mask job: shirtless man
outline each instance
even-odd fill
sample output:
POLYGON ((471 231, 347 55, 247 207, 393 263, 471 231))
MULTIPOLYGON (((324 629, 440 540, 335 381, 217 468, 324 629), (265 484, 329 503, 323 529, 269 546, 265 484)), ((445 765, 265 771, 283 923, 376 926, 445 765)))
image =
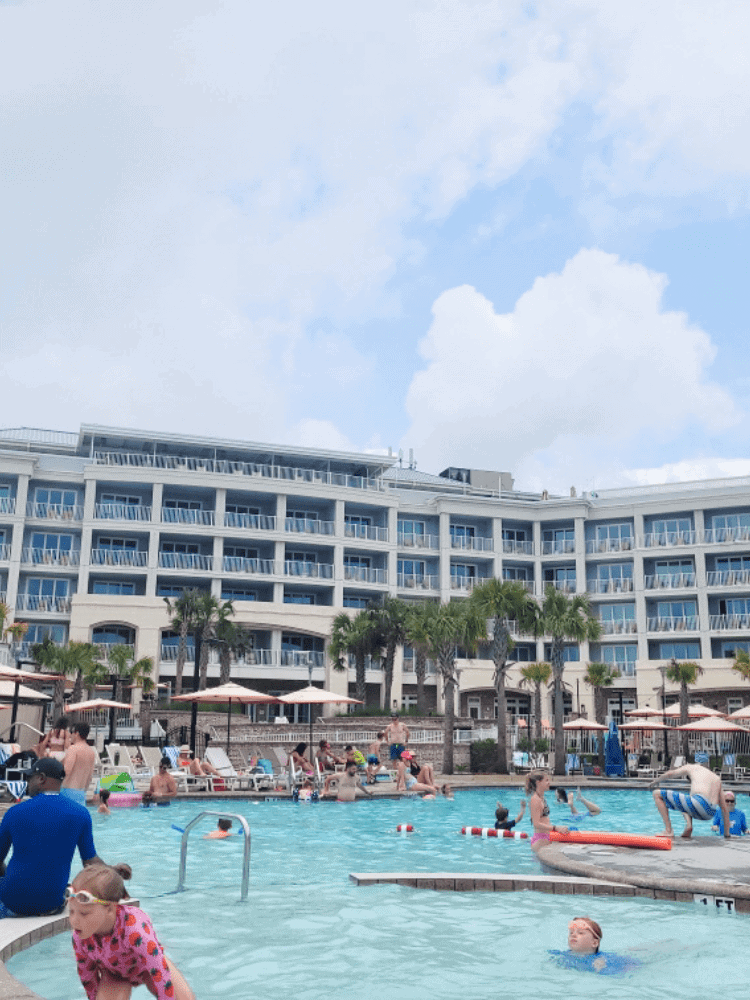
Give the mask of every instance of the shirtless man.
POLYGON ((380 761, 379 756, 380 752, 380 748, 385 736, 385 732, 378 732, 375 740, 369 744, 367 755, 367 784, 375 784, 376 780, 376 774, 380 767, 380 761))
POLYGON ((390 745, 390 757, 391 761, 396 761, 400 759, 402 751, 406 748, 409 738, 409 730, 406 725, 399 720, 398 713, 394 712, 391 717, 391 721, 385 730, 385 739, 390 745))
POLYGON ((357 765, 353 762, 347 763, 343 773, 333 775, 329 775, 326 779, 323 791, 323 796, 329 794, 329 787, 332 782, 337 782, 337 801, 342 802, 351 802, 355 800, 358 789, 368 795, 374 794, 363 786, 360 780, 357 776, 357 765))
POLYGON ((144 804, 167 802, 177 794, 177 786, 175 781, 169 771, 171 765, 168 757, 162 757, 160 763, 158 773, 152 777, 148 791, 143 796, 143 800, 144 804))
POLYGON ((87 739, 90 728, 87 723, 78 723, 70 727, 70 743, 63 760, 65 771, 65 777, 60 790, 60 794, 71 799, 81 805, 85 805, 86 791, 93 777, 96 755, 93 747, 88 744, 87 739))
POLYGON ((668 810, 676 810, 685 814, 685 828, 681 837, 687 839, 691 838, 693 818, 712 821, 718 805, 724 820, 724 838, 730 839, 729 812, 725 798, 720 777, 701 764, 686 764, 680 767, 667 771, 650 783, 649 788, 653 790, 655 804, 664 823, 665 835, 674 837, 668 810), (690 793, 667 789, 657 789, 658 784, 665 779, 685 777, 690 781, 690 793))

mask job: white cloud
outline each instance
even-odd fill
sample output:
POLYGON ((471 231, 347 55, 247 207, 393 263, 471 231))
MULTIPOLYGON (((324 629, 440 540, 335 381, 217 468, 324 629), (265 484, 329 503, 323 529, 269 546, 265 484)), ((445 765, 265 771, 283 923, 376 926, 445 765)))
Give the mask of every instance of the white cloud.
POLYGON ((438 468, 453 464, 514 470, 521 485, 560 489, 620 469, 629 461, 633 447, 645 439, 670 443, 692 428, 715 434, 738 422, 740 415, 730 395, 707 376, 716 351, 708 335, 681 313, 664 311, 661 304, 666 277, 594 249, 579 251, 559 273, 542 277, 518 300, 512 313, 498 316, 489 300, 468 285, 444 292, 433 305, 433 323, 419 347, 428 366, 413 377, 406 403, 412 423, 403 443, 415 447, 421 467, 438 468))

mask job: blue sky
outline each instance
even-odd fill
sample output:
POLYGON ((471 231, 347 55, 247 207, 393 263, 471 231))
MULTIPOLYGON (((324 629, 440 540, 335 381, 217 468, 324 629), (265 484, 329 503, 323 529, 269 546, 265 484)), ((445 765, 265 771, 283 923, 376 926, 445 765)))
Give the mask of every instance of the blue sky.
POLYGON ((455 464, 511 470, 521 488, 566 489, 750 473, 747 258, 750 157, 750 7, 727 3, 651 2, 383 2, 376 12, 343 2, 260 5, 238 0, 158 0, 144 8, 107 2, 18 0, 0 6, 0 161, 3 165, 0 291, 0 333, 5 377, 1 424, 76 429, 82 421, 332 447, 414 449, 419 467, 433 472, 455 464))

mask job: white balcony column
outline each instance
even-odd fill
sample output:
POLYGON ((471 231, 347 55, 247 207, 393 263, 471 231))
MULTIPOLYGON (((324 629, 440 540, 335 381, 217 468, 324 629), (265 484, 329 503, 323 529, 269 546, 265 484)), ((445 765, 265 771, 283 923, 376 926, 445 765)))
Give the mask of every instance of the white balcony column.
POLYGON ((441 602, 445 603, 449 601, 451 597, 451 551, 450 518, 449 513, 441 512, 439 516, 439 582, 441 602))
POLYGON ((648 661, 647 614, 647 594, 645 590, 643 553, 639 544, 644 535, 644 519, 643 514, 635 512, 634 517, 634 547, 632 551, 633 559, 633 586, 638 643, 637 659, 648 661))
MULTIPOLYGON (((146 583, 145 591, 147 596, 156 596, 156 588, 158 569, 159 541, 160 535, 158 528, 151 528, 149 532, 146 583)), ((157 507, 153 507, 155 512, 157 507)))
POLYGON ((152 495, 151 518, 152 522, 160 523, 162 519, 163 489, 163 483, 159 482, 154 482, 152 486, 152 495))
POLYGON ((583 593, 586 589, 586 556, 585 533, 585 518, 577 516, 574 520, 574 546, 576 577, 576 593, 583 593))
POLYGON ((492 533, 494 557, 492 573, 498 579, 502 580, 503 576, 503 558, 504 554, 503 550, 502 529, 503 522, 501 518, 492 518, 492 533))
POLYGON ((392 596, 396 596, 398 580, 397 578, 398 556, 397 542, 398 536, 398 509, 395 505, 388 508, 387 517, 388 536, 390 545, 387 555, 387 566, 389 586, 389 591, 392 596))
MULTIPOLYGON (((276 497, 276 531, 283 534, 285 530, 285 525, 287 509, 287 498, 286 494, 279 492, 276 497)), ((283 576, 285 556, 285 543, 277 541, 274 545, 274 555, 275 569, 283 576)), ((282 580, 273 584, 273 602, 279 604, 283 603, 284 584, 282 580)))
POLYGON ((402 697, 404 684, 403 665, 403 646, 399 645, 396 650, 394 659, 391 698, 392 704, 389 706, 382 705, 387 713, 395 709, 400 711, 402 702, 402 697))
POLYGON ((333 569, 333 606, 339 608, 343 607, 344 571, 345 525, 345 502, 337 499, 334 504, 333 569))
POLYGON ((6 602, 9 608, 15 608, 18 594, 19 577, 24 538, 24 513, 26 509, 30 476, 19 473, 17 482, 16 511, 16 519, 13 527, 6 593, 6 602))
POLYGON ((214 523, 217 530, 222 531, 225 523, 226 503, 227 490, 224 488, 217 488, 215 492, 215 512, 214 523))
POLYGON ((95 504, 97 485, 96 479, 88 478, 85 483, 83 510, 83 520, 81 538, 81 544, 80 567, 78 576, 77 593, 88 593, 93 529, 95 510, 95 504))
MULTIPOLYGON (((711 659, 710 618, 708 596, 706 585, 705 550, 701 547, 696 546, 693 551, 693 555, 695 566, 695 581, 697 593, 697 611, 698 615, 702 657, 711 659)), ((705 523, 704 509, 695 509, 694 514, 695 538, 700 545, 704 537, 705 523)))
MULTIPOLYGON (((211 595, 218 600, 221 600, 223 562, 223 538, 216 535, 213 539, 213 568, 210 589, 211 595)), ((221 524, 223 524, 224 512, 222 508, 221 519, 221 524)), ((225 499, 226 491, 222 490, 217 492, 222 492, 225 499)))
POLYGON ((535 592, 540 598, 544 598, 543 577, 541 555, 542 546, 541 541, 542 530, 541 529, 541 522, 535 520, 532 525, 532 530, 534 561, 534 584, 535 592))

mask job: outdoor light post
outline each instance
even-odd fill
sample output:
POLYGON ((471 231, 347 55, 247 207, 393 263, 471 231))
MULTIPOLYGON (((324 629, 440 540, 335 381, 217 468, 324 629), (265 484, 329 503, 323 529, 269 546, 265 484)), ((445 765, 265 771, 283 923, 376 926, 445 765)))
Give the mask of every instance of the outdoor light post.
MULTIPOLYGON (((200 662, 202 639, 202 629, 198 628, 194 630, 194 683, 193 688, 194 692, 198 692, 200 680, 200 662)), ((195 754, 196 746, 196 733, 197 723, 198 701, 196 700, 191 702, 191 719, 190 742, 191 751, 195 754)))
POLYGON ((662 681, 661 689, 662 705, 662 724, 666 727, 663 731, 664 755, 664 764, 666 767, 668 752, 668 746, 665 709, 666 711, 666 681, 667 663, 662 663, 658 669, 661 675, 662 681))

